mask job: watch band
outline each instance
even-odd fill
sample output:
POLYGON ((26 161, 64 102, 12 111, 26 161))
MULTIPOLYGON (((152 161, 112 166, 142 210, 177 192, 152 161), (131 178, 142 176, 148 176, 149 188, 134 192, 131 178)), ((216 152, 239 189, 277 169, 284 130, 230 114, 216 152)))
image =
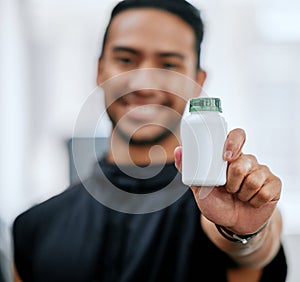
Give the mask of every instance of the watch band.
POLYGON ((267 222, 256 232, 251 234, 243 235, 236 234, 233 232, 227 229, 223 226, 215 224, 216 227, 220 234, 225 238, 233 242, 241 243, 244 245, 248 243, 248 241, 256 236, 261 232, 262 232, 265 227, 267 226, 267 222))

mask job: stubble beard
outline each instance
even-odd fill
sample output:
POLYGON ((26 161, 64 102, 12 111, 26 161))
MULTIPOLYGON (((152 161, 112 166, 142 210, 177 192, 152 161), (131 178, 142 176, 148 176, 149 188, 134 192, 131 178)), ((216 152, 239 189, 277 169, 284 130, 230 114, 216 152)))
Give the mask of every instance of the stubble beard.
POLYGON ((130 135, 125 132, 125 131, 121 129, 117 122, 112 117, 108 111, 108 114, 109 118, 112 123, 112 132, 116 133, 124 142, 130 145, 137 146, 157 145, 158 144, 167 138, 172 134, 176 135, 175 133, 179 125, 180 121, 177 121, 169 125, 168 124, 168 128, 164 128, 163 126, 160 126, 162 129, 160 133, 156 134, 152 137, 138 139, 134 138, 134 134, 130 135))

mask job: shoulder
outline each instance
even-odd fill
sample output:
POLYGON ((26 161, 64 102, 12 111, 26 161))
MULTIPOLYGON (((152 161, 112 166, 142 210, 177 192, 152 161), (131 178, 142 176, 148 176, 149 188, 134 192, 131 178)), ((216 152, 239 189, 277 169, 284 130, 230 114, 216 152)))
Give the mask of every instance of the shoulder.
POLYGON ((33 206, 26 210, 16 217, 13 223, 13 229, 15 233, 20 229, 30 229, 32 225, 40 224, 43 225, 43 223, 48 224, 52 221, 50 219, 62 217, 73 212, 72 211, 76 206, 80 207, 79 206, 90 199, 91 197, 85 189, 82 184, 79 184, 68 188, 64 191, 59 194, 54 196, 47 200, 33 206))

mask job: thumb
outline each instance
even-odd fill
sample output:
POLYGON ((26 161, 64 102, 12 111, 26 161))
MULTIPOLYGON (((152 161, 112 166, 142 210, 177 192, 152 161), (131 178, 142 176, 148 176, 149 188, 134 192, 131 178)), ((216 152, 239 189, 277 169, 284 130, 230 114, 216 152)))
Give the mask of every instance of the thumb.
POLYGON ((232 162, 239 158, 239 157, 242 153, 242 149, 245 142, 246 136, 246 135, 243 129, 238 128, 229 132, 224 147, 224 152, 223 159, 227 161, 232 162))

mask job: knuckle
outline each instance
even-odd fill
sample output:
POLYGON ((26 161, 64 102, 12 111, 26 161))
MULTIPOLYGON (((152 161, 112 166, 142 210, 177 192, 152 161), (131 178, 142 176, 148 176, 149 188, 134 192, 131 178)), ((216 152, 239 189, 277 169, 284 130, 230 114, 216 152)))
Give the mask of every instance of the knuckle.
POLYGON ((256 201, 258 200, 254 198, 250 200, 250 204, 255 208, 260 208, 262 205, 262 203, 258 201, 256 201))
POLYGON ((245 175, 252 170, 253 170, 255 161, 255 157, 251 155, 243 155, 235 162, 231 163, 231 168, 234 175, 245 175))
POLYGON ((244 154, 243 157, 245 161, 251 162, 252 166, 253 165, 257 164, 257 159, 254 155, 250 154, 244 154))
POLYGON ((278 177, 276 177, 276 180, 275 180, 280 190, 282 189, 282 182, 280 178, 278 177))
POLYGON ((275 194, 276 192, 276 198, 278 198, 279 200, 281 193, 282 187, 282 183, 280 179, 277 177, 271 182, 272 186, 272 192, 273 190, 275 194))
POLYGON ((254 198, 256 202, 257 205, 261 206, 266 203, 271 201, 273 196, 273 195, 272 191, 268 189, 263 189, 265 190, 260 190, 256 195, 254 198))
POLYGON ((259 178, 257 177, 247 177, 245 181, 245 184, 248 190, 249 189, 251 191, 255 191, 259 188, 261 187, 261 182, 259 178))
POLYGON ((272 183, 273 181, 275 186, 276 185, 281 188, 282 186, 282 182, 280 178, 274 175, 273 174, 273 178, 272 183))
POLYGON ((256 195, 255 197, 250 200, 250 203, 253 207, 258 208, 265 204, 266 203, 265 198, 260 195, 256 195))
POLYGON ((243 166, 243 167, 249 171, 252 171, 257 170, 258 166, 256 158, 252 155, 246 154, 242 155, 241 156, 237 162, 238 163, 243 166))
POLYGON ((247 202, 248 200, 248 198, 244 195, 240 194, 237 196, 239 200, 243 202, 247 202))
POLYGON ((263 203, 264 203, 269 201, 271 197, 271 194, 267 191, 265 191, 261 193, 258 193, 257 197, 260 202, 263 203))
POLYGON ((231 166, 231 170, 233 175, 236 176, 245 175, 247 173, 247 169, 243 164, 239 163, 232 163, 231 166))
POLYGON ((270 173, 270 170, 268 166, 264 165, 260 165, 260 169, 265 172, 270 173))

